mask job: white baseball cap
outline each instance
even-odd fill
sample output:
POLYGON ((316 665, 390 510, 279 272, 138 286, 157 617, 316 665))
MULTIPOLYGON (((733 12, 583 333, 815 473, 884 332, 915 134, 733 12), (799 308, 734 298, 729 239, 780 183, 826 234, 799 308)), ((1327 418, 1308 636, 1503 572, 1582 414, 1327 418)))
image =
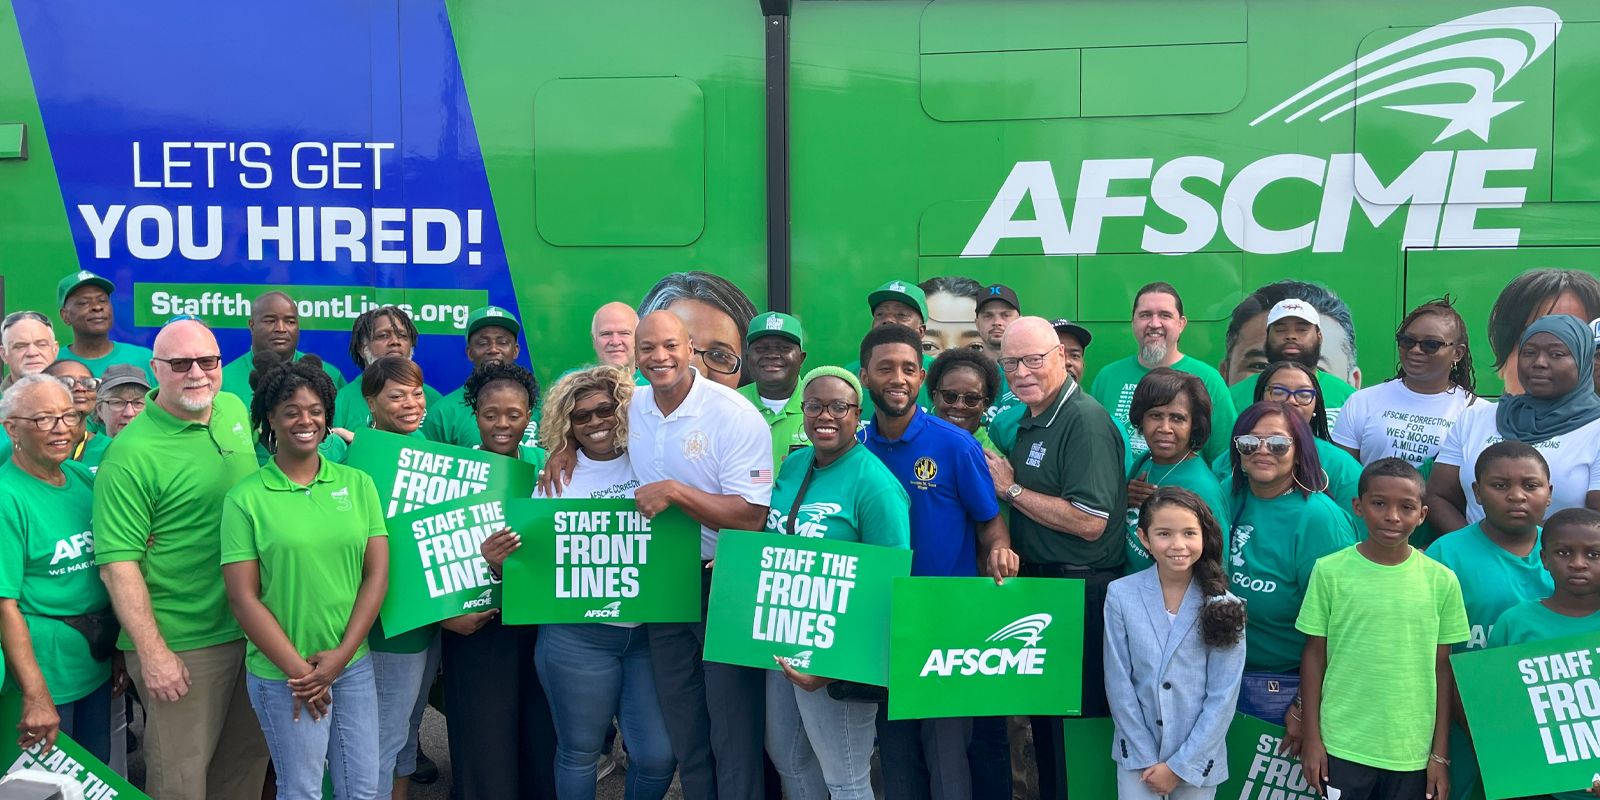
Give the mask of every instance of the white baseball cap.
POLYGON ((1306 321, 1320 328, 1320 316, 1313 306, 1307 301, 1292 298, 1279 301, 1269 312, 1267 318, 1267 325, 1270 325, 1281 319, 1288 318, 1298 318, 1306 321))

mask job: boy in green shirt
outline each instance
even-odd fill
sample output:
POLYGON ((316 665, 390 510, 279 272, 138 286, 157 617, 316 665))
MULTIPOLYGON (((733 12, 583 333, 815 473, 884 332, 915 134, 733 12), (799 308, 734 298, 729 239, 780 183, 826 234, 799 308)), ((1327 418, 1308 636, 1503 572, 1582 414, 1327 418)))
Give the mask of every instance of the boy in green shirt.
POLYGON ((1344 800, 1414 800, 1418 797, 1443 798, 1449 794, 1449 723, 1454 684, 1449 662, 1450 645, 1467 640, 1469 633, 1460 587, 1454 574, 1409 545, 1408 539, 1426 515, 1423 479, 1414 467, 1400 458, 1383 458, 1362 473, 1355 508, 1369 531, 1364 541, 1318 560, 1296 626, 1308 636, 1301 667, 1299 730, 1303 741, 1302 768, 1311 787, 1344 800))

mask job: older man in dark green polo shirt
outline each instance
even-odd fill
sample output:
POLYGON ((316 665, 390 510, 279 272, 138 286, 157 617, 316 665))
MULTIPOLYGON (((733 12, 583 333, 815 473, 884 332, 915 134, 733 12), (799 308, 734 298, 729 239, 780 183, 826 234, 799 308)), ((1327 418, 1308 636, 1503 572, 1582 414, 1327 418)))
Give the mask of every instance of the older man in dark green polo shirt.
POLYGON ((746 338, 746 360, 754 366, 754 382, 739 389, 739 393, 751 401, 771 429, 773 442, 774 476, 789 452, 810 445, 803 428, 804 417, 801 410, 801 397, 797 389, 806 356, 804 349, 804 336, 800 321, 793 316, 777 312, 767 312, 752 319, 746 338))
MULTIPOLYGON (((1085 580, 1082 717, 1108 717, 1103 671, 1104 603, 1109 582, 1120 576, 1124 562, 1123 527, 1127 502, 1123 439, 1111 416, 1070 376, 1063 346, 1050 322, 1038 317, 1021 317, 1004 334, 1000 366, 1007 374, 1013 394, 1027 407, 1008 458, 985 453, 999 497, 1011 504, 1010 532, 1023 563, 1020 574, 1027 577, 1069 578, 1085 580)), ((1061 718, 1035 717, 1033 726, 1039 767, 1041 797, 1052 797, 1065 782, 1061 718)))
MULTIPOLYGON (((223 381, 229 392, 238 396, 248 410, 252 401, 253 391, 249 383, 255 355, 260 352, 272 351, 285 361, 298 361, 302 355, 298 350, 300 331, 297 306, 293 299, 282 291, 269 291, 256 298, 251 305, 251 313, 247 325, 251 335, 251 350, 223 366, 223 381)), ((338 369, 324 360, 321 368, 332 380, 336 392, 348 383, 338 369)))
POLYGON ((227 604, 221 572, 221 512, 225 495, 241 479, 257 470, 246 409, 234 395, 224 392, 219 349, 214 335, 197 319, 168 324, 156 337, 153 360, 157 387, 147 398, 147 409, 123 428, 102 460, 95 487, 94 526, 96 559, 123 629, 118 644, 146 708, 146 794, 179 800, 259 800, 269 755, 244 682, 245 639, 227 604))
MULTIPOLYGON (((494 361, 515 362, 520 352, 518 341, 520 323, 508 310, 495 306, 485 306, 469 313, 466 329, 466 356, 475 369, 494 361)), ((481 446, 481 437, 474 413, 465 403, 465 385, 435 403, 430 403, 421 431, 428 440, 475 448, 481 446)), ((528 447, 537 446, 538 425, 542 415, 536 398, 532 399, 528 424, 520 445, 528 447)))

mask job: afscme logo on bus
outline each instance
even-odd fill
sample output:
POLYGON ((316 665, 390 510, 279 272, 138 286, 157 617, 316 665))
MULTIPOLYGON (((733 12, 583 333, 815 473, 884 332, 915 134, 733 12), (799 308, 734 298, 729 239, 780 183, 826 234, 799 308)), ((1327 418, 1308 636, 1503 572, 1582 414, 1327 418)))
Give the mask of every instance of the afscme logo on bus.
MULTIPOLYGON (((1528 189, 1490 173, 1532 170, 1537 154, 1536 148, 1426 150, 1396 175, 1379 177, 1361 153, 1269 155, 1241 168, 1226 185, 1220 209, 1183 187, 1184 181, 1206 181, 1223 189, 1224 162, 1206 156, 1183 156, 1157 166, 1151 158, 1086 159, 1082 162, 1069 226, 1051 161, 1022 161, 1015 164, 960 254, 964 257, 988 257, 1004 239, 1036 239, 1047 256, 1098 253, 1102 223, 1110 217, 1144 218, 1148 200, 1183 224, 1176 232, 1145 225, 1140 245, 1147 252, 1176 255, 1196 252, 1211 244, 1219 228, 1232 246, 1249 253, 1342 252, 1354 208, 1359 208, 1373 227, 1383 224, 1402 206, 1408 206, 1401 245, 1408 248, 1516 246, 1520 228, 1478 228, 1476 214, 1483 208, 1512 209, 1522 206, 1528 189), (1317 215, 1296 226, 1271 228, 1256 220, 1255 200, 1268 186, 1281 181, 1306 181, 1324 191, 1317 215), (1150 180, 1148 197, 1113 194, 1113 181, 1150 180), (1034 219, 1013 219, 1025 199, 1031 199, 1034 219)), ((1253 127, 1282 116, 1281 123, 1294 123, 1310 115, 1322 123, 1377 100, 1389 111, 1444 120, 1433 145, 1469 132, 1488 144, 1493 120, 1523 101, 1497 99, 1496 94, 1552 46, 1563 25, 1559 15, 1543 7, 1521 6, 1486 11, 1429 27, 1362 55, 1277 104, 1249 124, 1253 127), (1464 102, 1438 102, 1434 90, 1442 86, 1466 87, 1472 94, 1464 102)))
POLYGON ((1019 640, 1027 646, 1016 650, 998 647, 982 648, 957 648, 931 651, 920 674, 922 678, 934 673, 949 678, 959 667, 961 675, 968 676, 978 673, 986 675, 1002 675, 1010 673, 1022 675, 1043 675, 1046 648, 1037 647, 1045 629, 1052 623, 1052 616, 1046 612, 1023 617, 1003 627, 985 640, 990 643, 999 643, 1009 639, 1019 640))

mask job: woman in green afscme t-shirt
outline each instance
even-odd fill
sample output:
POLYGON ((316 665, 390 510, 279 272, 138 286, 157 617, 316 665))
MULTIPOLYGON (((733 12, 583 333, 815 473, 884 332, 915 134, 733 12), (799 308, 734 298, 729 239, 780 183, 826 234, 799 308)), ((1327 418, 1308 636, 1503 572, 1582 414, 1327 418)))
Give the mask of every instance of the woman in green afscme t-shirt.
MULTIPOLYGON (((909 499, 903 486, 876 456, 859 444, 854 437, 860 421, 863 392, 855 375, 838 367, 820 367, 807 374, 799 387, 805 432, 812 445, 794 452, 784 462, 774 488, 766 528, 769 532, 848 541, 905 549, 909 548, 909 499)), ((853 796, 871 797, 869 760, 875 734, 876 704, 835 700, 824 688, 831 680, 801 673, 781 660, 782 670, 767 673, 766 741, 779 744, 768 748, 789 797, 823 797, 853 789, 853 796), (829 741, 829 745, 814 747, 812 741, 829 741), (820 765, 820 775, 807 764, 820 765)))
POLYGON ((276 766, 280 798, 321 798, 324 758, 338 797, 374 797, 389 784, 380 780, 377 689, 366 640, 387 588, 387 542, 381 502, 370 476, 322 457, 319 451, 335 396, 332 382, 318 364, 301 362, 278 365, 259 378, 251 410, 252 424, 273 456, 259 471, 245 478, 227 494, 223 507, 221 559, 230 606, 249 640, 246 659, 248 692, 276 766))

